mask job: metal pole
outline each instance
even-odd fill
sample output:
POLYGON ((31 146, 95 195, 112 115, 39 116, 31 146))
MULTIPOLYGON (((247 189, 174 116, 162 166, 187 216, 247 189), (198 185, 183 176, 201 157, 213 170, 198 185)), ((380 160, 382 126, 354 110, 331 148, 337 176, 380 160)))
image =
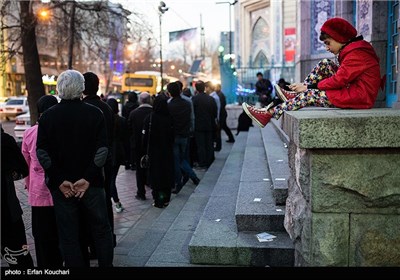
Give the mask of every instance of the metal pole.
POLYGON ((163 69, 162 52, 162 13, 160 12, 159 16, 160 32, 160 68, 161 84, 161 92, 163 89, 163 69))
POLYGON ((228 37, 229 41, 229 52, 230 62, 230 66, 232 63, 232 49, 231 34, 232 30, 231 32, 231 5, 233 5, 229 3, 229 33, 228 37))

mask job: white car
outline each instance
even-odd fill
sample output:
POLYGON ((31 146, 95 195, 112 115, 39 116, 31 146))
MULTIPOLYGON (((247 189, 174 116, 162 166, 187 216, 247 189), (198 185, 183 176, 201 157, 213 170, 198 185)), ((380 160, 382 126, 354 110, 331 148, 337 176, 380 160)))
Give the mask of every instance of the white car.
MULTIPOLYGON (((21 115, 16 116, 15 121, 14 133, 16 138, 19 140, 22 140, 25 130, 31 127, 30 114, 29 109, 28 112, 21 115)), ((54 95, 57 99, 58 103, 61 100, 58 95, 54 95)))
POLYGON ((11 97, 7 99, 6 103, 2 106, 0 108, 0 115, 3 119, 4 116, 8 121, 11 117, 15 117, 22 114, 29 112, 29 110, 28 101, 26 96, 21 96, 19 97, 11 97))
POLYGON ((18 139, 22 139, 24 134, 25 130, 31 127, 30 117, 30 113, 29 112, 21 115, 18 115, 16 118, 14 130, 15 137, 18 139))

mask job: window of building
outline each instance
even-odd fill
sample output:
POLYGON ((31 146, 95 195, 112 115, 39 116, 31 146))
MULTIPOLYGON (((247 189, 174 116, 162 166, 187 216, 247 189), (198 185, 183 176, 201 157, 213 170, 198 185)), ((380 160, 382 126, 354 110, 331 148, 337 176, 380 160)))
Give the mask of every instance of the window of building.
POLYGON ((264 19, 260 17, 257 21, 255 25, 254 24, 253 32, 252 37, 253 35, 253 41, 264 40, 265 40, 268 38, 269 38, 270 29, 267 23, 264 19))

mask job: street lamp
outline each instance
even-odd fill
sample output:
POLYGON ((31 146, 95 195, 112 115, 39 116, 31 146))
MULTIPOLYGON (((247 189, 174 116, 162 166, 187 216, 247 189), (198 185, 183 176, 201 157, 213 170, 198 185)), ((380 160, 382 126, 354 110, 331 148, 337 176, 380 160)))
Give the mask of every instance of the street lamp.
POLYGON ((232 42, 231 33, 232 35, 231 26, 231 6, 235 5, 238 1, 239 0, 235 0, 233 3, 225 1, 226 2, 216 2, 216 4, 229 4, 229 38, 229 52, 230 62, 232 65, 232 42))
POLYGON ((37 14, 39 20, 44 21, 49 20, 50 14, 49 10, 46 8, 43 8, 39 9, 39 10, 37 14))
POLYGON ((163 88, 163 70, 162 51, 162 15, 169 9, 163 1, 160 1, 160 3, 158 7, 159 13, 160 34, 160 67, 161 85, 161 91, 163 88))

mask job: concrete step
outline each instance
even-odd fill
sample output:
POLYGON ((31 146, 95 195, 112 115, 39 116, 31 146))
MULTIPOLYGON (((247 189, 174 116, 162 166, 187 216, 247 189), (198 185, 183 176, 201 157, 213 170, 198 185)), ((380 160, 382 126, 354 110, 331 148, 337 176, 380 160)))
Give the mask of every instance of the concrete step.
POLYGON ((137 267, 150 266, 154 267, 167 266, 191 266, 188 248, 189 239, 193 233, 210 195, 218 179, 227 157, 230 152, 232 144, 223 145, 222 150, 215 155, 215 159, 213 163, 206 172, 194 169, 201 180, 199 185, 195 186, 190 180, 177 195, 172 194, 171 201, 167 208, 162 209, 151 207, 132 229, 129 233, 125 235, 114 250, 114 263, 118 266, 137 267))
MULTIPOLYGON (((211 265, 232 265, 255 266, 293 266, 294 258, 294 253, 292 241, 285 232, 274 232, 277 238, 270 242, 261 243, 257 240, 256 234, 261 233, 257 231, 251 232, 238 232, 235 214, 240 182, 242 174, 243 161, 247 147, 247 139, 238 137, 227 159, 224 167, 190 241, 189 246, 190 259, 192 264, 211 265)), ((254 137, 250 131, 248 137, 254 137)))
POLYGON ((276 206, 271 186, 269 170, 266 158, 264 144, 261 135, 261 129, 258 127, 250 128, 245 151, 236 205, 235 213, 237 228, 239 232, 244 231, 285 231, 284 226, 284 207, 276 206))
MULTIPOLYGON (((208 169, 201 180, 199 185, 195 189, 190 190, 185 186, 179 194, 173 199, 168 207, 164 209, 162 214, 153 224, 152 230, 163 230, 164 234, 162 238, 157 244, 155 249, 144 266, 151 267, 180 267, 195 266, 190 264, 189 247, 189 242, 194 232, 206 205, 223 168, 233 145, 223 144, 222 150, 215 155, 215 159, 213 163, 208 169)), ((240 137, 247 137, 245 134, 240 137)))
POLYGON ((287 148, 288 144, 288 141, 284 133, 280 128, 279 122, 275 120, 271 120, 271 124, 266 126, 265 128, 261 130, 265 150, 268 164, 269 172, 271 176, 271 183, 273 191, 273 196, 275 200, 275 205, 285 205, 288 192, 288 180, 290 175, 290 171, 288 163, 288 152, 287 148))
POLYGON ((286 232, 267 232, 277 237, 272 240, 274 241, 266 242, 259 242, 256 236, 259 232, 239 232, 238 235, 237 245, 238 259, 238 265, 264 266, 277 267, 290 267, 294 266, 294 248, 293 243, 289 236, 286 232))

